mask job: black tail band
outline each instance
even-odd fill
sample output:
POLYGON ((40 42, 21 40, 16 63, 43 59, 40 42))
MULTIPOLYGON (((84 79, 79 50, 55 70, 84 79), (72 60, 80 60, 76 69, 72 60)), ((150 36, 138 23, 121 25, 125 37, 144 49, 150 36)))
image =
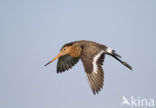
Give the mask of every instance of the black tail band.
POLYGON ((122 57, 120 55, 116 54, 114 50, 113 49, 112 53, 107 53, 107 54, 112 56, 113 57, 125 66, 131 70, 132 70, 132 68, 129 64, 124 61, 123 62, 120 58, 122 57), (118 59, 118 57, 119 57, 119 58, 118 59))

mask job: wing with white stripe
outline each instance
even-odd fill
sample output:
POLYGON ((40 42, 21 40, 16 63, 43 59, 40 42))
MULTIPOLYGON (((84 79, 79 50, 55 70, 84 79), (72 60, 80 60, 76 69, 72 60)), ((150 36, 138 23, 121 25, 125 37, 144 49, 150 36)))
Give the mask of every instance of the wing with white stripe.
POLYGON ((105 53, 102 49, 102 51, 99 51, 95 53, 96 52, 91 52, 87 55, 83 55, 82 58, 81 57, 84 66, 85 72, 86 70, 87 77, 89 81, 90 86, 94 94, 98 93, 101 89, 103 86, 104 77, 104 73, 102 68, 101 65, 103 65, 104 57, 105 57, 105 53))

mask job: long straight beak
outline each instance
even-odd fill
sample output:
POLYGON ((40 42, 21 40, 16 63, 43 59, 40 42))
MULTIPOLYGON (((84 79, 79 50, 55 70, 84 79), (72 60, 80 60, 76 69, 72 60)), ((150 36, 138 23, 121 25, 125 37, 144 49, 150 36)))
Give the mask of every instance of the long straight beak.
POLYGON ((60 53, 58 55, 46 64, 43 66, 46 66, 61 56, 63 55, 60 53))

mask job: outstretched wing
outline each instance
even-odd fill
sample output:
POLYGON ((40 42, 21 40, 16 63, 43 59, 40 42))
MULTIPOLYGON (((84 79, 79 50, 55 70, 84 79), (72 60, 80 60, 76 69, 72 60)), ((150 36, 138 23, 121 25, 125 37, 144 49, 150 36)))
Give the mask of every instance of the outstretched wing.
POLYGON ((104 58, 105 56, 105 52, 103 50, 95 52, 97 51, 95 49, 94 52, 91 52, 87 55, 83 55, 82 58, 81 57, 84 67, 84 68, 86 72, 89 83, 92 90, 94 94, 98 93, 101 89, 103 87, 104 77, 104 73, 102 68, 101 65, 103 65, 104 58))
POLYGON ((73 57, 69 55, 63 55, 65 56, 61 56, 58 60, 57 65, 57 73, 61 73, 65 71, 66 70, 70 69, 71 68, 79 61, 79 57, 73 57))

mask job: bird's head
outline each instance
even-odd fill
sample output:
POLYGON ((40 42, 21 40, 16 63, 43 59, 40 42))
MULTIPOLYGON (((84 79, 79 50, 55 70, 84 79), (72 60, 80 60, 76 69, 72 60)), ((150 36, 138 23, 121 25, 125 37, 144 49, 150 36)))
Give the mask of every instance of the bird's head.
POLYGON ((63 46, 65 47, 61 48, 60 53, 54 58, 46 64, 43 66, 46 66, 58 58, 65 55, 69 54, 71 50, 71 46, 63 46))

